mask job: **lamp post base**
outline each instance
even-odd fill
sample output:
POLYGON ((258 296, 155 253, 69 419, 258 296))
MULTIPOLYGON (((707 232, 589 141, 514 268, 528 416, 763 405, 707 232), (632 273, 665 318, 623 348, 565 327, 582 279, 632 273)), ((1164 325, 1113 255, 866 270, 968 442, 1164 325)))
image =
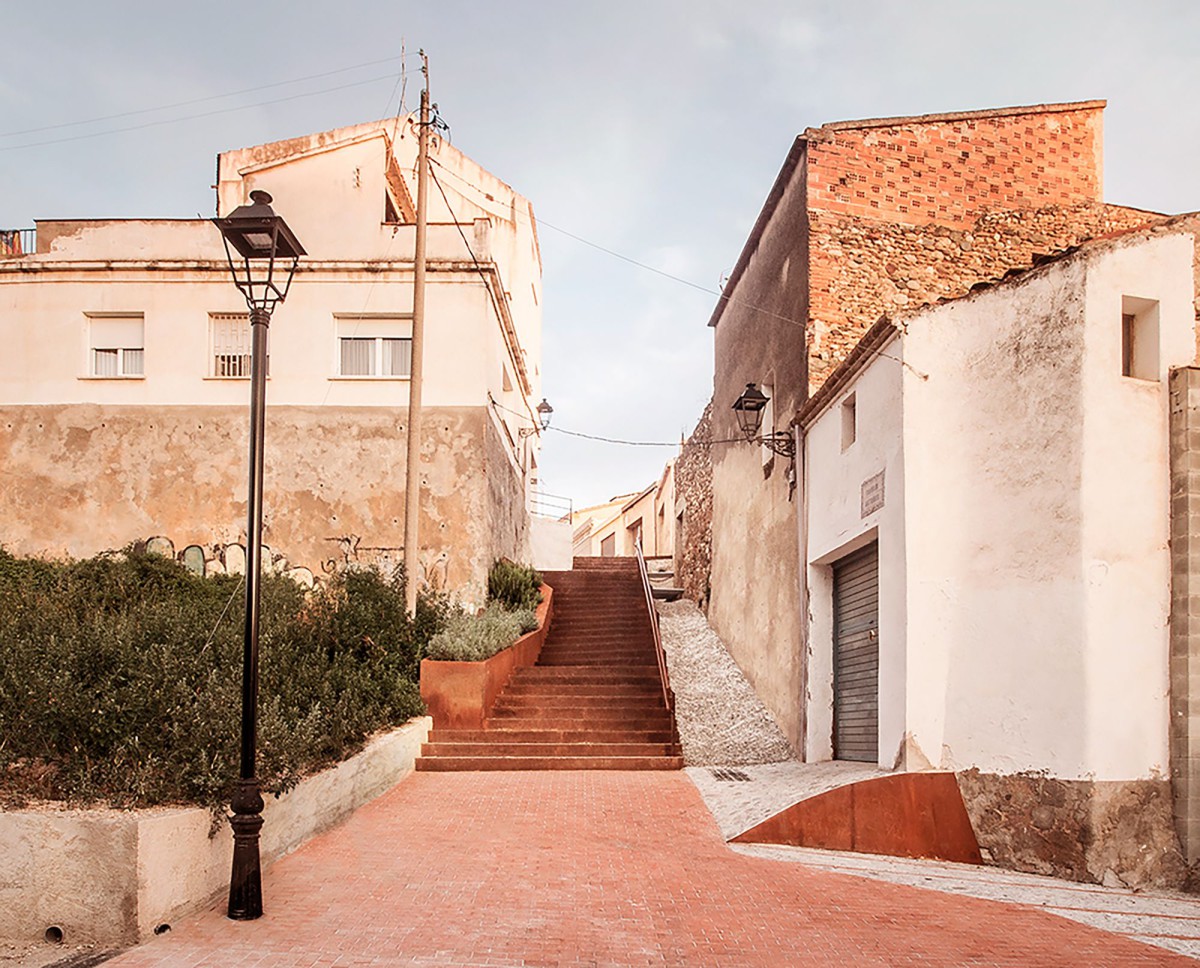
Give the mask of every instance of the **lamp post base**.
POLYGON ((258 779, 239 780, 231 805, 233 813, 230 822, 233 830, 234 844, 228 910, 228 918, 236 920, 253 920, 262 916, 261 869, 259 847, 259 836, 263 823, 261 813, 264 806, 258 779))

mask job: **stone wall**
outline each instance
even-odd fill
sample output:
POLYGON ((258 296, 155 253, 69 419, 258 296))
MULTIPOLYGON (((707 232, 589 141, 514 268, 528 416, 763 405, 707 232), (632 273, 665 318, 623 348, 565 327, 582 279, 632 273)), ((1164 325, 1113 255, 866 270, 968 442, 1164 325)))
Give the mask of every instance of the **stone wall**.
POLYGON ((682 533, 676 536, 675 580, 689 598, 704 607, 708 603, 712 553, 712 493, 711 422, 712 404, 710 400, 692 433, 685 443, 675 464, 676 506, 683 508, 682 533))
POLYGON ((985 861, 1002 867, 1113 887, 1178 889, 1185 884, 1187 869, 1172 822, 1171 784, 1165 780, 1111 781, 1062 780, 1038 774, 996 775, 974 769, 957 774, 960 789, 985 861))
MULTIPOLYGON (((6 406, 0 414, 0 541, 11 553, 87 556, 157 535, 168 535, 178 547, 245 544, 247 417, 243 407, 151 407, 80 405, 6 406)), ((263 542, 287 556, 290 565, 323 574, 329 565, 400 560, 403 551, 406 424, 404 409, 276 406, 267 408, 263 542)), ((423 421, 423 462, 420 524, 422 579, 461 593, 466 601, 482 600, 495 543, 490 530, 494 516, 489 506, 514 494, 513 482, 493 483, 486 478, 496 469, 511 477, 511 467, 485 461, 486 410, 465 408, 426 408, 423 421)), ((514 504, 513 518, 524 514, 523 494, 514 504)), ((521 529, 513 522, 506 530, 516 535, 521 529)))
POLYGON ((809 214, 813 244, 810 270, 812 307, 808 332, 810 392, 815 392, 874 322, 884 315, 963 296, 978 284, 1000 280, 1009 270, 1030 268, 1037 258, 1067 249, 1091 238, 1140 225, 1158 217, 1142 211, 1089 202, 1078 206, 984 212, 962 228, 932 224, 917 226, 814 211, 809 214))

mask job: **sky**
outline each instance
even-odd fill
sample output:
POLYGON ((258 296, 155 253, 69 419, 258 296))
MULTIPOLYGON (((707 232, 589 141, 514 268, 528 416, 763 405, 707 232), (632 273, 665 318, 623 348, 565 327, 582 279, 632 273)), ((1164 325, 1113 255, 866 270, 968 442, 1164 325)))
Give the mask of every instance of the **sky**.
POLYGON ((402 47, 411 70, 422 47, 429 56, 432 94, 456 146, 531 200, 538 218, 544 277, 542 374, 557 430, 546 435, 541 462, 542 487, 583 507, 649 485, 676 448, 603 443, 558 431, 669 444, 690 432, 712 392, 712 333, 706 321, 796 134, 829 121, 1105 98, 1105 197, 1112 202, 1171 213, 1200 210, 1200 5, 1190 0, 1039 0, 837 0, 609 0, 473 2, 458 0, 318 3, 206 0, 205 4, 0 0, 4 61, 0 77, 0 228, 29 227, 35 218, 208 216, 216 152, 384 117, 417 105, 419 74, 400 76, 402 47))

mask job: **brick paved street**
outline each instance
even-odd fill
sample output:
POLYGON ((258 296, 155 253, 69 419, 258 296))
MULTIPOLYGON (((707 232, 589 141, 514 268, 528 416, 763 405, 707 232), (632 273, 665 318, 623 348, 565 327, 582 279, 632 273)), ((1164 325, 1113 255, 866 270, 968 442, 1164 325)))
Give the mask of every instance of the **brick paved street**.
POLYGON ((267 913, 259 922, 230 923, 219 909, 175 924, 171 932, 109 962, 113 968, 152 966, 425 966, 756 965, 1085 966, 1194 965, 1189 959, 1022 906, 951 895, 748 856, 726 848, 694 785, 681 773, 546 772, 416 774, 336 828, 269 868, 264 885, 267 913))

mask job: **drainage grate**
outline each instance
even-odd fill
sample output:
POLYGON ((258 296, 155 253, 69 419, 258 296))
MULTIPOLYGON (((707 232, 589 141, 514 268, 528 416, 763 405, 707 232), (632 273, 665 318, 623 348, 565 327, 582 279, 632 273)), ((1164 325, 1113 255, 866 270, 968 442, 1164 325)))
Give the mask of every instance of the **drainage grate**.
POLYGON ((709 771, 715 779, 722 781, 750 781, 751 777, 743 771, 734 769, 724 768, 713 768, 709 771))

